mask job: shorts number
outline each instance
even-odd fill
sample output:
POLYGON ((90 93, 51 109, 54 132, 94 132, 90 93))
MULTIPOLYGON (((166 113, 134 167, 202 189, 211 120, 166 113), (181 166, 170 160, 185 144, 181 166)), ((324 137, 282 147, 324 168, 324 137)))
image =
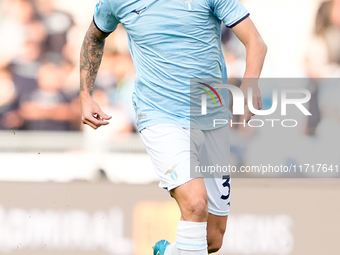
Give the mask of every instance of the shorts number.
POLYGON ((221 199, 226 200, 229 198, 230 194, 230 175, 226 175, 222 177, 223 180, 227 180, 222 184, 224 188, 225 187, 228 187, 228 193, 227 195, 223 195, 222 194, 221 199))

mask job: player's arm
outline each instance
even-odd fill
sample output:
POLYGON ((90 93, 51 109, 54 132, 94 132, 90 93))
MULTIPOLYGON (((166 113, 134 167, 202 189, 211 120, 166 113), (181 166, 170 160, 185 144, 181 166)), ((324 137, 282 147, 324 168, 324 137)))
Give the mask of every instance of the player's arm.
POLYGON ((110 123, 107 120, 111 119, 111 117, 103 112, 100 108, 98 104, 93 100, 92 96, 94 88, 94 84, 101 61, 102 60, 105 42, 105 38, 109 35, 109 33, 105 33, 99 30, 93 22, 92 22, 86 34, 82 45, 80 57, 80 96, 82 115, 82 120, 84 124, 86 124, 95 129, 99 128, 102 125, 106 125, 110 123))
MULTIPOLYGON (((247 104, 248 87, 251 87, 253 92, 252 97, 253 101, 253 105, 255 109, 262 109, 262 101, 260 91, 257 84, 257 80, 260 76, 265 58, 267 51, 267 47, 255 26, 249 17, 244 20, 232 28, 233 31, 239 39, 244 45, 246 49, 246 68, 243 82, 241 86, 241 90, 243 91, 245 98, 245 104, 247 104)), ((252 114, 246 106, 246 116, 245 116, 247 123, 251 118, 252 114)))

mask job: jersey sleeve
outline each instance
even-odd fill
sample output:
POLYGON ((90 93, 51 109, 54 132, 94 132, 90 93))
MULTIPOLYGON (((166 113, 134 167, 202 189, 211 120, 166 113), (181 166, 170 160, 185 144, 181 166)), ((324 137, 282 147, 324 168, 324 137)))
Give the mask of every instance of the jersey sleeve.
POLYGON ((228 28, 232 28, 233 27, 242 21, 249 16, 249 13, 247 9, 237 0, 210 0, 210 7, 212 11, 213 11, 217 18, 224 22, 224 23, 228 28))
POLYGON ((98 29, 102 31, 102 32, 109 33, 113 32, 116 28, 119 22, 115 16, 112 10, 111 3, 110 5, 110 0, 100 0, 97 4, 95 8, 94 18, 94 22, 98 29))

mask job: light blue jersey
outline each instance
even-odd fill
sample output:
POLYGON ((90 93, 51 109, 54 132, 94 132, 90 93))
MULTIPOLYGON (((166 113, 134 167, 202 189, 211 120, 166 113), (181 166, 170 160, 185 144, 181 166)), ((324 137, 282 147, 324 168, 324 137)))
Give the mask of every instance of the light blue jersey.
MULTIPOLYGON (((230 119, 231 114, 227 107, 228 103, 226 99, 216 106, 208 99, 208 112, 204 117, 204 121, 200 121, 201 113, 193 114, 190 109, 190 94, 194 85, 189 83, 191 78, 226 78, 226 69, 221 47, 221 20, 227 27, 232 27, 248 17, 248 12, 238 0, 100 0, 96 8, 94 19, 96 26, 102 31, 108 33, 114 31, 118 23, 122 23, 129 36, 129 48, 134 63, 136 75, 135 88, 132 99, 136 112, 137 123, 139 131, 151 125, 164 123, 173 124, 186 128, 190 128, 190 123, 196 123, 202 130, 213 129, 211 120, 216 117, 230 119)), ((222 94, 220 89, 216 89, 217 94, 222 94)), ((203 90, 197 90, 204 94, 203 90)))

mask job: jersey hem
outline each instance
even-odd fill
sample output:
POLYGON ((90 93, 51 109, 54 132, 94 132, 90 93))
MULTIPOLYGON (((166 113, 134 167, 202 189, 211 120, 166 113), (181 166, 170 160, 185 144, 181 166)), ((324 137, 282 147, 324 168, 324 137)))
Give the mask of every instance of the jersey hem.
POLYGON ((230 209, 229 209, 226 211, 219 211, 209 208, 209 205, 208 207, 208 212, 211 214, 218 216, 228 216, 230 211, 230 209))
POLYGON ((250 14, 250 13, 245 14, 247 15, 242 16, 242 18, 241 18, 236 21, 235 21, 229 25, 225 25, 227 26, 225 27, 232 28, 244 20, 251 15, 250 14))
POLYGON ((171 184, 167 185, 161 181, 160 180, 159 187, 165 189, 169 192, 174 189, 194 179, 195 178, 190 178, 182 180, 183 181, 173 184, 171 184))

